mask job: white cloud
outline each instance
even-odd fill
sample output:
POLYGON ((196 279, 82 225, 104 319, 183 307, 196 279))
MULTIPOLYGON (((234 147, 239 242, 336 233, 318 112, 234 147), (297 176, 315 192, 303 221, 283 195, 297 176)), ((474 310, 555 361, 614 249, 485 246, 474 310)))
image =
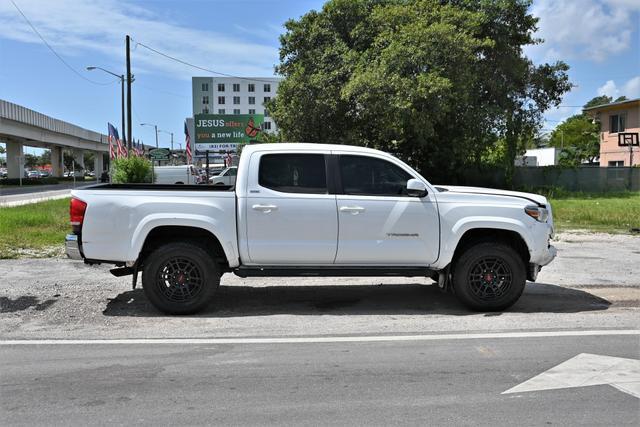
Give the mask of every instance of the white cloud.
POLYGON ((527 47, 526 53, 537 61, 552 61, 560 59, 587 59, 598 62, 603 62, 610 56, 627 51, 631 44, 631 37, 638 24, 638 17, 637 13, 640 9, 640 0, 537 0, 532 7, 532 14, 539 18, 537 36, 546 41, 540 45, 527 47))
POLYGON ((600 97, 601 96, 605 95, 615 99, 616 98, 618 97, 620 92, 617 86, 613 80, 608 80, 605 84, 597 89, 597 93, 600 97))
POLYGON ((608 80, 605 84, 601 86, 597 89, 598 96, 605 95, 609 96, 615 99, 620 96, 625 96, 631 99, 640 97, 640 76, 637 76, 630 79, 624 83, 619 87, 613 80, 608 80))
MULTIPOLYGON (((273 75, 273 66, 278 60, 278 49, 269 43, 256 43, 213 31, 198 30, 178 22, 172 22, 168 19, 140 6, 118 0, 62 0, 50 1, 28 0, 15 0, 18 5, 33 24, 49 43, 64 56, 77 56, 87 52, 97 52, 106 55, 109 61, 122 60, 124 53, 124 35, 129 34, 135 40, 183 60, 228 74, 246 76, 273 75)), ((169 60, 138 46, 132 53, 132 61, 137 73, 146 70, 160 71, 178 78, 188 78, 192 75, 207 74, 169 60)), ((9 1, 0 2, 0 37, 27 43, 42 43, 9 1)))
POLYGON ((622 94, 626 95, 629 98, 640 98, 640 76, 636 76, 628 81, 623 85, 622 94))

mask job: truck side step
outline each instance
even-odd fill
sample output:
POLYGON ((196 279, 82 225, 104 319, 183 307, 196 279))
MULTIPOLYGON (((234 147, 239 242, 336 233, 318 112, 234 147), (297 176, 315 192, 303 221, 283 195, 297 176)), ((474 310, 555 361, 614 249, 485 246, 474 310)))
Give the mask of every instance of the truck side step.
POLYGON ((248 267, 244 266, 233 270, 234 274, 240 277, 298 277, 302 276, 313 277, 339 277, 349 276, 354 277, 377 276, 421 277, 429 276, 435 271, 425 267, 370 267, 368 266, 358 267, 275 267, 271 266, 267 267, 254 266, 248 267))

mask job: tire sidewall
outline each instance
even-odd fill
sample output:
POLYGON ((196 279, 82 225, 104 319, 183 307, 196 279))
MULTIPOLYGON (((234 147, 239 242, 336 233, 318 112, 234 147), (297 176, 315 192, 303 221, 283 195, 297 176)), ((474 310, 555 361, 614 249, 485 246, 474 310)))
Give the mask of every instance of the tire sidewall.
POLYGON ((154 307, 167 314, 194 314, 207 306, 219 284, 220 274, 215 262, 205 249, 195 244, 176 242, 160 246, 147 257, 143 270, 142 281, 145 294, 154 307), (165 298, 157 287, 156 282, 159 272, 169 260, 176 257, 185 258, 193 262, 198 268, 203 279, 204 287, 195 299, 184 302, 169 301, 165 298))
POLYGON ((506 309, 515 303, 520 297, 524 290, 526 279, 526 273, 524 263, 517 252, 512 248, 506 245, 498 243, 480 243, 469 248, 461 255, 454 267, 453 284, 456 295, 461 302, 471 309, 478 311, 498 311, 506 309), (479 259, 490 256, 500 258, 506 263, 511 271, 512 277, 512 281, 511 286, 504 295, 494 300, 487 301, 481 299, 475 295, 471 289, 468 278, 471 270, 479 259))

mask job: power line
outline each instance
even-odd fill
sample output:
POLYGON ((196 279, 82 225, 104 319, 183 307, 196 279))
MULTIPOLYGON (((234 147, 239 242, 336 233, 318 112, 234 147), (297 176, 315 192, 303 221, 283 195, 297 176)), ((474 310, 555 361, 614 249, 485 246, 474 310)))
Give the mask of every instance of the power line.
POLYGON ((13 5, 18 11, 27 23, 51 52, 68 68, 74 73, 78 76, 87 81, 94 84, 103 86, 110 85, 119 80, 116 80, 105 83, 99 82, 88 78, 80 73, 62 58, 53 48, 40 33, 30 21, 14 1, 15 0, 10 0, 13 5))
POLYGON ((136 42, 136 47, 141 46, 153 52, 166 58, 180 63, 187 66, 204 71, 210 73, 222 76, 234 78, 242 80, 269 83, 273 83, 273 80, 268 80, 252 78, 242 77, 224 73, 193 64, 162 52, 147 45, 141 42, 136 42))

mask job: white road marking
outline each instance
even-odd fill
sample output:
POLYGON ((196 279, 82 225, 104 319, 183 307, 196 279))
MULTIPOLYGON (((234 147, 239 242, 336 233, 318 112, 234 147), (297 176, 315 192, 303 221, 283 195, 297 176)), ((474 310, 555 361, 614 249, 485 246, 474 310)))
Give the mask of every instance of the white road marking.
POLYGON ((199 344, 279 344, 302 343, 333 343, 358 342, 424 341, 491 339, 526 338, 600 336, 640 335, 640 330, 579 330, 577 331, 551 331, 529 332, 481 333, 459 334, 404 335, 386 336, 344 336, 322 337, 292 337, 270 338, 169 338, 115 339, 53 339, 13 340, 0 340, 0 345, 4 346, 19 345, 57 345, 126 344, 176 344, 180 345, 199 344))
POLYGON ((502 393, 503 394, 581 387, 597 385, 610 385, 622 391, 640 399, 640 360, 600 355, 582 353, 520 384, 502 393))

